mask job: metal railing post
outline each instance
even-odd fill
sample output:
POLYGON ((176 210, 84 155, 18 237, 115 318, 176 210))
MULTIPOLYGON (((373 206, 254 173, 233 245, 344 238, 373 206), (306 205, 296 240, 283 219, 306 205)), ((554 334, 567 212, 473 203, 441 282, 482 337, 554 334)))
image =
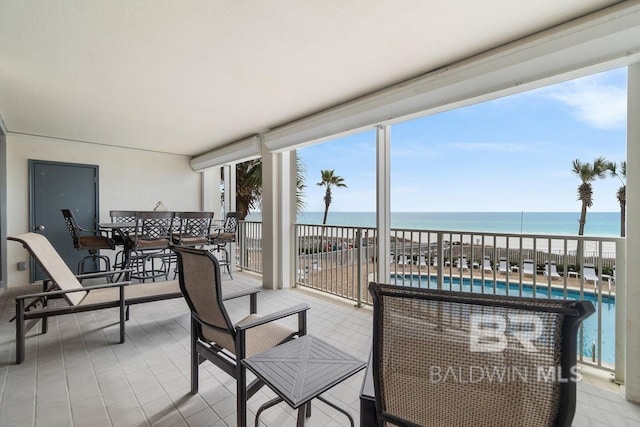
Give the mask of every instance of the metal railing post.
POLYGON ((437 236, 437 253, 436 257, 437 261, 436 269, 437 279, 437 288, 441 291, 444 287, 444 270, 443 272, 444 264, 444 252, 443 247, 444 243, 443 238, 443 233, 438 231, 437 236))
POLYGON ((615 316, 615 360, 614 381, 619 384, 625 383, 626 333, 626 308, 627 304, 626 293, 626 245, 624 240, 618 240, 616 246, 615 283, 614 281, 616 295, 615 316))
POLYGON ((356 268, 357 272, 357 307, 360 308, 362 307, 362 261, 363 263, 362 254, 362 228, 357 228, 356 233, 356 252, 357 264, 356 268))

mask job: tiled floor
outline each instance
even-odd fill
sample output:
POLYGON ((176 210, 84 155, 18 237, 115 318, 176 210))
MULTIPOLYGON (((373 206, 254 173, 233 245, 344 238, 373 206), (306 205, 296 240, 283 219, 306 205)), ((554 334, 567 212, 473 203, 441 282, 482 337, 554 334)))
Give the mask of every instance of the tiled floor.
MULTIPOLYGON (((15 366, 15 324, 8 321, 14 314, 13 299, 14 289, 0 295, 0 426, 235 426, 235 384, 233 379, 209 363, 201 365, 200 394, 189 394, 188 335, 189 316, 186 304, 180 299, 144 304, 132 307, 131 318, 127 323, 127 343, 118 344, 117 310, 111 309, 58 317, 50 320, 50 332, 44 336, 31 333, 27 341, 26 362, 15 366)), ((262 291, 259 295, 258 312, 267 313, 302 302, 311 306, 308 316, 309 333, 319 336, 356 357, 366 360, 370 345, 371 309, 357 309, 352 304, 304 290, 262 291)), ((578 385, 578 406, 574 426, 640 426, 640 407, 626 402, 616 388, 605 380, 599 382, 589 378, 578 385)), ((359 425, 359 391, 363 376, 361 372, 327 393, 329 399, 348 409, 359 425)), ((348 426, 345 416, 320 402, 314 401, 314 415, 306 421, 308 426, 348 426)), ((282 403, 262 413, 261 424, 267 426, 295 426, 295 412, 282 403)), ((249 403, 249 424, 252 425, 256 409, 274 394, 264 387, 249 403)), ((236 272, 234 281, 225 280, 225 286, 261 286, 258 277, 236 272)), ((248 298, 227 303, 232 319, 240 318, 248 312, 248 298)))

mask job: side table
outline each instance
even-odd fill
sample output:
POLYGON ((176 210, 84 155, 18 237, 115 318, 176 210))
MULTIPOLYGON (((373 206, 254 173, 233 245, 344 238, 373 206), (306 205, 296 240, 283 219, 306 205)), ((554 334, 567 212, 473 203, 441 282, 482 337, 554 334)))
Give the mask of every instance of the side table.
POLYGON ((294 409, 298 409, 297 426, 303 427, 305 416, 310 417, 310 403, 312 399, 317 398, 345 415, 349 418, 352 427, 354 426, 353 419, 349 413, 324 399, 321 394, 363 369, 367 365, 363 361, 356 359, 331 345, 313 336, 307 335, 269 349, 264 352, 242 360, 243 364, 279 396, 267 402, 260 407, 256 414, 255 426, 259 426, 259 417, 262 411, 283 401, 294 409))

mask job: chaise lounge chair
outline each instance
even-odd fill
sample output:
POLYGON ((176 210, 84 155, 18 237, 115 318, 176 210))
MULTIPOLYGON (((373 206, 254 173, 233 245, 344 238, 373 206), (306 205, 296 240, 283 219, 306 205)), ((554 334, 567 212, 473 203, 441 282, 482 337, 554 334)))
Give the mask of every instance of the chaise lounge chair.
POLYGON ((463 257, 459 258, 458 259, 456 264, 457 268, 461 269, 462 270, 469 270, 467 259, 464 255, 463 257))
POLYGON ((535 276, 536 272, 536 269, 533 260, 529 259, 525 259, 524 261, 523 259, 522 270, 522 274, 525 275, 530 275, 535 276))
POLYGON ((548 278, 555 279, 561 279, 562 277, 557 271, 556 261, 547 262, 549 261, 545 262, 544 276, 548 278))
POLYGON ((482 262, 482 270, 486 272, 493 272, 493 267, 492 269, 491 261, 489 256, 484 256, 482 262))
POLYGON ((411 264, 411 263, 406 255, 399 255, 397 262, 398 265, 407 265, 411 264))
POLYGON ((586 263, 583 266, 583 275, 585 283, 588 281, 592 281, 594 285, 595 290, 597 291, 597 285, 599 280, 595 268, 594 264, 586 263))
POLYGON ((25 334, 41 319, 41 333, 47 333, 47 318, 61 315, 110 308, 118 308, 120 312, 119 324, 120 330, 120 343, 125 342, 125 323, 130 305, 171 298, 183 297, 177 281, 160 282, 141 284, 130 284, 130 270, 118 270, 75 276, 45 236, 34 233, 28 233, 7 238, 10 240, 20 242, 34 258, 47 276, 43 283, 43 292, 15 297, 16 307, 16 363, 21 364, 25 358, 25 334), (126 281, 90 286, 80 284, 82 279, 106 277, 110 278, 124 273, 126 281), (64 298, 68 306, 48 306, 48 301, 55 298, 64 298))
POLYGON ((426 257, 422 255, 420 255, 417 260, 416 263, 416 264, 419 268, 423 267, 427 267, 427 264, 426 257))
POLYGON ((498 268, 498 272, 501 273, 507 274, 510 270, 510 267, 506 257, 500 257, 499 262, 498 268))

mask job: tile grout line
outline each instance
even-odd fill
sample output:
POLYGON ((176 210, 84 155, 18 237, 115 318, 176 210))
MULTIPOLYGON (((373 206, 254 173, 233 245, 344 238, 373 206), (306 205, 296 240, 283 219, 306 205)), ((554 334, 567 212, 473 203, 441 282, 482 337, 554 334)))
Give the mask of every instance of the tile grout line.
MULTIPOLYGON (((153 335, 149 334, 146 328, 142 324, 138 323, 138 325, 144 333, 146 337, 149 341, 153 343, 156 348, 160 349, 161 353, 166 357, 168 362, 175 367, 181 374, 182 378, 188 379, 182 373, 179 368, 175 365, 171 359, 162 348, 162 347, 158 345, 157 341, 153 339, 153 335)), ((183 416, 181 411, 175 406, 175 402, 171 398, 167 392, 166 388, 163 385, 158 379, 155 373, 150 365, 146 361, 146 359, 142 359, 145 360, 145 365, 152 373, 154 378, 158 383, 163 390, 164 394, 169 398, 173 407, 178 413, 183 421, 188 425, 187 419, 183 416)), ((158 323, 156 317, 150 316, 154 323, 158 323)), ((166 332, 166 328, 162 327, 162 330, 166 332)), ((138 348, 133 340, 132 344, 138 348)), ((145 418, 149 421, 146 415, 145 413, 145 418)), ((174 321, 175 323, 175 316, 174 321)))
MULTIPOLYGON (((79 321, 79 316, 75 315, 74 318, 78 326, 78 328, 88 362, 91 367, 91 371, 96 382, 97 387, 100 392, 100 400, 109 422, 112 427, 114 426, 114 423, 110 413, 107 409, 106 403, 104 399, 103 392, 100 382, 96 374, 96 367, 93 362, 93 360, 87 346, 85 338, 81 325, 79 321)), ((96 312, 90 312, 92 317, 99 328, 104 337, 104 326, 100 324, 100 323, 96 317, 96 312)), ((73 417, 72 420, 73 423, 73 417)))

